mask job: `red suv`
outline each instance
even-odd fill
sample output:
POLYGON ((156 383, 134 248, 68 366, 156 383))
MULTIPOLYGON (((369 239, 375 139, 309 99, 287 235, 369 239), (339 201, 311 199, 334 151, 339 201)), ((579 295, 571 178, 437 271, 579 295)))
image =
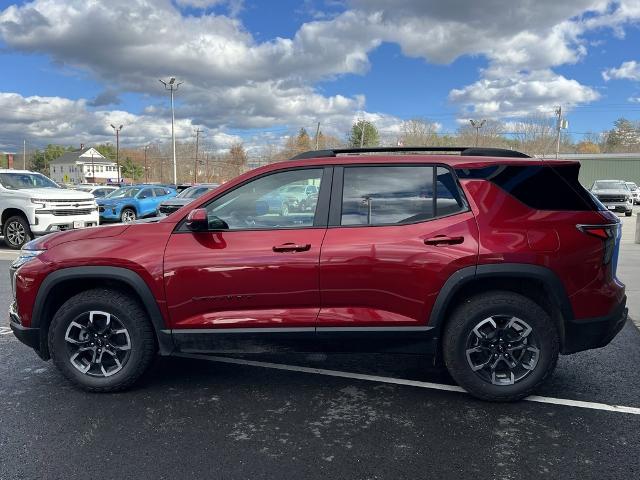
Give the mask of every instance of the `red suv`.
POLYGON ((517 400, 533 392, 553 371, 559 355, 607 345, 627 320, 625 286, 615 277, 621 222, 578 183, 578 162, 537 160, 509 150, 466 148, 383 148, 366 150, 349 149, 308 152, 288 161, 259 168, 238 177, 165 218, 53 234, 28 243, 10 270, 15 300, 10 308, 11 327, 19 339, 36 350, 42 359, 52 358, 62 373, 75 384, 89 391, 113 391, 129 387, 145 372, 156 356, 182 352, 252 353, 280 351, 313 352, 391 352, 401 354, 429 354, 446 366, 454 380, 478 398, 500 401, 517 400), (313 208, 273 212, 267 199, 293 185, 318 187, 313 208))

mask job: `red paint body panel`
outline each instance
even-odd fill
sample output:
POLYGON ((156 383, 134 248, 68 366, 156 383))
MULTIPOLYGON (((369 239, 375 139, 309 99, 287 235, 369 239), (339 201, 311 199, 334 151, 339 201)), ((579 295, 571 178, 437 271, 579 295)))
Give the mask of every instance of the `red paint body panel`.
POLYGON ((575 318, 590 318, 604 316, 610 313, 613 307, 621 302, 624 295, 624 286, 612 277, 610 265, 603 265, 603 243, 600 239, 586 235, 576 228, 576 224, 602 224, 612 222, 606 212, 587 211, 573 212, 539 211, 531 209, 490 182, 479 180, 463 180, 462 184, 472 205, 480 231, 479 264, 502 263, 528 263, 547 267, 557 274, 563 283, 570 300, 575 318), (531 238, 541 238, 542 245, 531 247, 531 238), (556 247, 555 235, 558 239, 556 247))
POLYGON ((165 281, 172 328, 306 327, 315 325, 320 305, 318 277, 320 249, 325 232, 324 228, 261 231, 240 231, 217 233, 176 233, 172 235, 165 252, 165 281), (290 242, 310 246, 309 250, 298 252, 274 252, 273 247, 290 242))
POLYGON ((478 252, 478 231, 472 212, 410 225, 362 227, 341 227, 328 229, 322 249, 320 264, 321 309, 317 326, 417 326, 426 325, 434 302, 443 284, 455 270, 476 264, 478 252), (464 238, 463 243, 456 245, 425 245, 424 241, 437 235, 460 236, 464 238))

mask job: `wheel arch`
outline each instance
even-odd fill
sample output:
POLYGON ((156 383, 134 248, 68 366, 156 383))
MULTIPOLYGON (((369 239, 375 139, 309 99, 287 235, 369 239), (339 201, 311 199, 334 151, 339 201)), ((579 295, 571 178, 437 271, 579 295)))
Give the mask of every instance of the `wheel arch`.
POLYGON ((556 274, 548 268, 536 265, 511 263, 499 264, 478 265, 461 269, 453 273, 442 287, 430 314, 429 325, 434 327, 440 338, 442 329, 450 315, 459 303, 473 295, 490 291, 505 290, 520 294, 534 301, 547 311, 558 328, 559 335, 562 349, 564 345, 565 333, 565 323, 574 319, 573 311, 563 284, 556 274))
POLYGON ((24 218, 29 223, 28 217, 26 213, 22 210, 18 208, 12 207, 4 208, 0 217, 0 225, 4 225, 5 222, 10 218, 14 216, 20 216, 24 218))
POLYGON ((75 294, 97 287, 105 287, 119 290, 131 295, 139 301, 151 320, 160 354, 166 355, 172 352, 174 348, 171 336, 167 329, 165 321, 157 302, 145 281, 134 271, 126 268, 106 266, 85 266, 64 268, 51 273, 45 278, 40 287, 37 294, 32 318, 32 327, 40 329, 40 356, 45 359, 49 358, 47 338, 49 326, 55 313, 65 301, 75 294))

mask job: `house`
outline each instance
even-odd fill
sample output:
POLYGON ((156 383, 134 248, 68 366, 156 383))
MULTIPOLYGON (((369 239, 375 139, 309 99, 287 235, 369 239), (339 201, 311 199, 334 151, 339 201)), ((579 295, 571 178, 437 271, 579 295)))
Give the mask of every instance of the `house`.
POLYGON ((59 183, 71 184, 88 183, 102 183, 118 182, 121 176, 117 175, 117 169, 116 162, 108 159, 101 154, 96 149, 91 147, 87 148, 81 147, 81 149, 65 153, 60 157, 50 162, 49 166, 50 170, 50 178, 59 183))

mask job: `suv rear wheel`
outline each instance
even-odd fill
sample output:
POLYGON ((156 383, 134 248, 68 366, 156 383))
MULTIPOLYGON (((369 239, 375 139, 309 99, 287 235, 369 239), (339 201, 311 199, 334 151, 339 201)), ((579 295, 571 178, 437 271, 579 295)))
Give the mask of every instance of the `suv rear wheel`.
POLYGON ((443 353, 446 366, 457 383, 478 398, 490 401, 515 401, 530 395, 555 369, 559 352, 559 339, 557 329, 548 314, 537 304, 528 298, 515 293, 498 291, 474 296, 454 311, 445 329, 443 340, 443 353))
POLYGON ((54 363, 64 376, 78 386, 88 391, 103 392, 123 390, 132 385, 150 366, 155 356, 156 349, 153 330, 147 315, 138 302, 129 296, 118 291, 105 289, 95 289, 79 293, 65 302, 55 315, 50 326, 48 337, 49 350, 54 363))
POLYGON ((23 216, 12 216, 3 225, 3 234, 5 243, 9 248, 17 250, 33 238, 33 235, 30 229, 28 221, 23 216))

